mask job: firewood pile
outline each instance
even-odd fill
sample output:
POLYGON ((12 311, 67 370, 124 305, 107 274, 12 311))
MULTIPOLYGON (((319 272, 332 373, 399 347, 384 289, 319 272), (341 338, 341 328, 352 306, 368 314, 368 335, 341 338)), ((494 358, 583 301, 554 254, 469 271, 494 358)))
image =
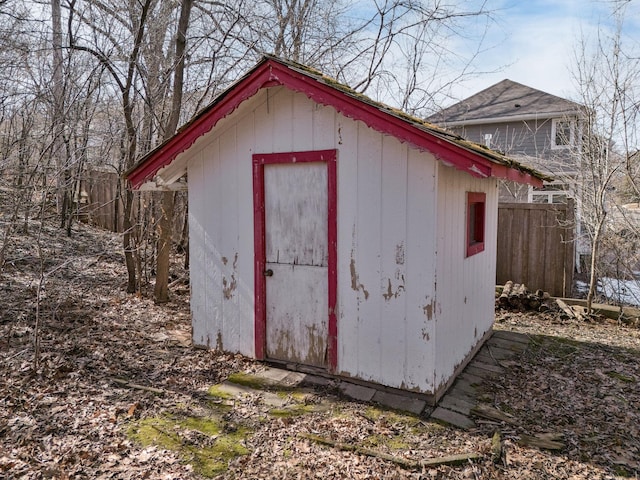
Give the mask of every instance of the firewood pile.
POLYGON ((496 307, 505 310, 525 312, 525 311, 546 312, 558 313, 562 319, 591 320, 599 318, 603 315, 619 319, 620 315, 619 311, 612 307, 607 307, 599 304, 598 314, 588 314, 586 307, 581 305, 568 303, 563 299, 551 297, 548 292, 539 289, 534 292, 530 291, 524 284, 518 284, 511 281, 507 281, 500 291, 497 292, 496 307), (600 311, 604 308, 608 308, 613 311, 600 311))
POLYGON ((497 306, 502 309, 508 310, 525 311, 534 311, 545 312, 557 308, 556 301, 549 294, 549 293, 539 289, 532 293, 524 284, 518 284, 511 281, 507 281, 496 301, 497 306))

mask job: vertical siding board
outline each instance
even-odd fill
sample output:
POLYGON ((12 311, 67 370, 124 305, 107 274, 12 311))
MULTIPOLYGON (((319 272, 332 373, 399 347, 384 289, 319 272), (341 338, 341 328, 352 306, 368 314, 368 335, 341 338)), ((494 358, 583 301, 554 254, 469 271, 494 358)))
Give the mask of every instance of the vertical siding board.
POLYGON ((300 151, 309 150, 313 144, 313 104, 305 95, 289 92, 292 97, 292 151, 300 151))
POLYGON ((382 219, 381 244, 381 269, 382 313, 380 333, 381 343, 381 368, 380 377, 384 383, 394 383, 403 378, 406 361, 406 346, 405 342, 406 330, 406 253, 407 167, 407 146, 390 137, 383 137, 382 164, 382 196, 381 215, 382 219))
POLYGON ((270 125, 272 133, 273 152, 286 152, 293 151, 293 133, 293 92, 283 88, 269 89, 269 109, 271 120, 270 125))
POLYGON ((253 182, 252 159, 255 143, 255 135, 256 115, 255 111, 243 120, 238 129, 239 158, 236 166, 237 170, 238 234, 238 259, 236 269, 236 291, 239 317, 238 322, 239 337, 238 342, 238 351, 246 355, 255 356, 254 327, 254 249, 253 214, 253 182))
POLYGON ((359 348, 358 335, 359 307, 364 298, 357 275, 356 259, 358 236, 358 184, 357 180, 358 166, 358 127, 357 123, 336 114, 338 161, 337 169, 338 197, 339 204, 338 213, 338 299, 339 309, 337 321, 338 335, 338 362, 337 371, 342 374, 355 376, 359 369, 359 348))
POLYGON ((407 306, 405 343, 406 347, 406 362, 403 386, 407 388, 417 388, 428 392, 433 390, 435 344, 437 340, 435 333, 435 320, 438 314, 438 309, 435 289, 436 275, 436 266, 435 262, 437 221, 436 208, 436 162, 431 155, 409 149, 407 171, 407 217, 406 234, 407 242, 405 251, 406 259, 406 302, 407 306))
POLYGON ((380 341, 381 303, 380 270, 381 204, 382 136, 358 121, 357 194, 358 216, 357 247, 354 260, 354 268, 360 293, 359 324, 357 341, 359 345, 358 377, 378 382, 380 376, 381 348, 380 341))
POLYGON ((237 287, 238 277, 237 265, 240 254, 238 247, 239 230, 238 219, 239 215, 238 208, 240 193, 238 187, 238 164, 245 160, 239 153, 237 141, 237 132, 240 124, 236 124, 226 132, 224 136, 220 137, 220 160, 222 167, 220 171, 224 172, 220 186, 221 197, 216 208, 220 210, 220 224, 213 227, 222 231, 218 242, 221 273, 221 283, 218 287, 222 295, 223 335, 225 345, 233 351, 239 351, 240 332, 238 327, 239 321, 239 307, 237 287))
MULTIPOLYGON (((188 192, 189 200, 189 240, 190 258, 193 265, 203 265, 205 256, 205 237, 206 231, 202 221, 205 217, 204 180, 204 176, 202 156, 198 155, 194 161, 189 164, 188 173, 191 180, 188 192)), ((196 345, 206 345, 207 316, 205 298, 206 284, 203 268, 191 268, 190 273, 191 294, 190 305, 192 317, 193 340, 196 345)))
POLYGON ((274 153, 273 138, 273 128, 270 124, 272 121, 271 100, 274 96, 273 91, 278 89, 268 88, 261 94, 262 100, 256 107, 253 113, 255 129, 254 128, 253 153, 274 153))
POLYGON ((221 194, 222 174, 223 170, 220 158, 219 143, 216 139, 203 154, 203 176, 204 200, 203 211, 201 216, 205 234, 205 256, 204 260, 205 292, 205 308, 207 319, 207 343, 211 348, 222 347, 226 349, 231 347, 221 343, 223 328, 223 315, 221 281, 221 255, 219 249, 219 244, 221 237, 221 223, 220 206, 223 199, 221 194))
POLYGON ((337 131, 335 126, 336 116, 335 110, 331 107, 313 104, 312 108, 313 116, 313 128, 312 132, 313 136, 313 150, 319 150, 333 148, 337 148, 337 131))

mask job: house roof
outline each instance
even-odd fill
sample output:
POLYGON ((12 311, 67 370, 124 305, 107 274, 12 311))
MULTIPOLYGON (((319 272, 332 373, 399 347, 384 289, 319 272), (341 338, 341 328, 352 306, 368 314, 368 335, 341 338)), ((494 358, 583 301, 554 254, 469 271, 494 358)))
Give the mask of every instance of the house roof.
POLYGON ((374 101, 362 95, 309 67, 265 55, 259 63, 187 123, 172 137, 148 153, 131 169, 125 173, 133 188, 154 187, 148 183, 155 182, 155 188, 174 181, 186 171, 186 164, 176 171, 172 169, 170 181, 162 177, 163 169, 170 166, 182 152, 186 151, 197 139, 211 130, 217 122, 231 113, 244 101, 256 94, 262 88, 281 86, 303 93, 317 103, 330 106, 349 118, 362 121, 374 130, 393 136, 418 148, 430 152, 441 161, 476 177, 496 177, 539 186, 548 178, 543 174, 476 143, 470 142, 441 128, 374 101))
POLYGON ((449 126, 478 123, 495 123, 499 122, 532 119, 559 118, 570 115, 579 115, 582 109, 581 105, 557 96, 505 79, 447 108, 428 118, 429 121, 442 125, 449 126))

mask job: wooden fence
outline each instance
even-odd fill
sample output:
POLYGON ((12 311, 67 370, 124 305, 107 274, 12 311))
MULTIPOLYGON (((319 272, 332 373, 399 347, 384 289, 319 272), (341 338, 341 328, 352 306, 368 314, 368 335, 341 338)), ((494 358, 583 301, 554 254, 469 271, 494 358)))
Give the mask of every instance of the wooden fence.
POLYGON ((572 287, 575 257, 574 252, 574 205, 572 201, 567 204, 547 204, 501 203, 499 207, 498 219, 497 264, 496 278, 497 284, 503 284, 509 280, 519 283, 523 283, 531 290, 541 289, 554 296, 570 296, 572 287))
POLYGON ((93 225, 115 232, 123 232, 123 218, 124 207, 121 196, 118 195, 118 184, 121 180, 117 172, 92 169, 85 172, 81 186, 81 190, 86 196, 83 203, 80 206, 79 212, 83 220, 93 225))

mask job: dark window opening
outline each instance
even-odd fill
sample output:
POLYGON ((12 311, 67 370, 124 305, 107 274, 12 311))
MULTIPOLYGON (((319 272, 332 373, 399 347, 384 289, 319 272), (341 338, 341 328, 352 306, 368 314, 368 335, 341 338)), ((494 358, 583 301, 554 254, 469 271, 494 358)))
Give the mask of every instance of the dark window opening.
POLYGON ((479 192, 467 192, 467 215, 466 238, 466 257, 474 255, 484 250, 485 234, 485 216, 486 194, 479 192))

